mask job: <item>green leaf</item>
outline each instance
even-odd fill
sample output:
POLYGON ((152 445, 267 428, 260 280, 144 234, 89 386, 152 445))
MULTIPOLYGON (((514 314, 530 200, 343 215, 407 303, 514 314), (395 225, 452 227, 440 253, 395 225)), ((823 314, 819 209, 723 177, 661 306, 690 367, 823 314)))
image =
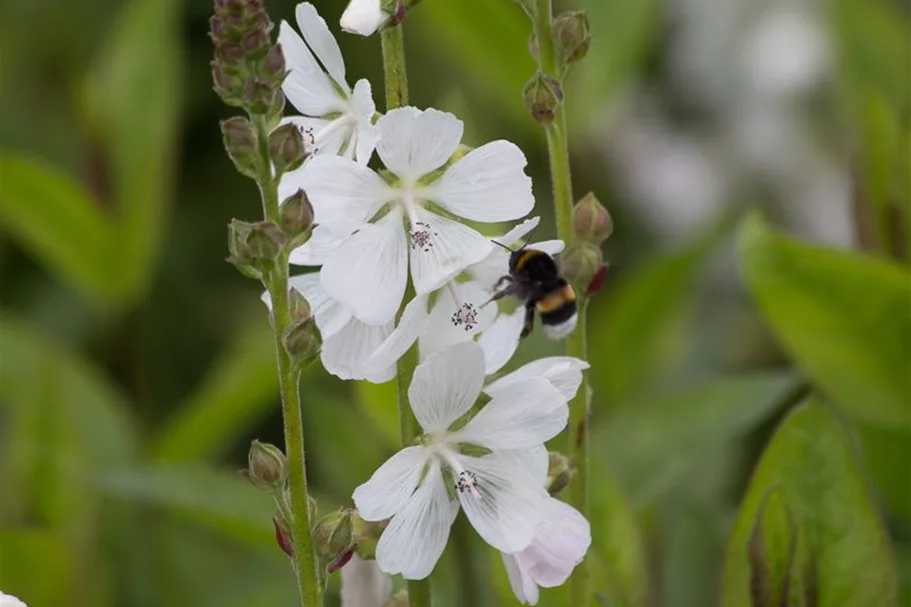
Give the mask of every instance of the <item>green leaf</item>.
POLYGON ((634 504, 644 504, 678 485, 694 467, 731 439, 744 434, 767 418, 773 411, 793 396, 798 387, 798 381, 791 373, 759 373, 707 381, 694 387, 645 402, 632 402, 616 410, 594 429, 592 440, 593 455, 605 460, 634 504))
POLYGON ((71 594, 77 584, 77 571, 63 538, 58 534, 49 531, 35 530, 1 530, 0 535, 0 589, 21 599, 31 607, 56 607, 70 604, 71 594))
POLYGON ((151 449, 153 456, 159 460, 180 461, 202 460, 221 455, 260 418, 270 412, 278 396, 274 335, 264 316, 241 331, 230 348, 213 366, 212 370, 192 396, 176 409, 175 415, 164 427, 151 449))
POLYGON ((9 153, 0 153, 0 226, 26 250, 37 257, 63 280, 83 295, 100 304, 115 304, 120 302, 119 276, 112 251, 113 228, 101 209, 100 203, 76 181, 38 160, 9 153))
POLYGON ((170 204, 177 161, 176 146, 181 57, 178 14, 179 4, 174 0, 135 0, 124 5, 96 66, 86 84, 87 119, 98 134, 107 153, 113 197, 120 211, 116 256, 122 269, 123 289, 133 297, 138 296, 149 281, 160 250, 170 204))
POLYGON ((911 375, 908 371, 911 340, 911 273, 889 263, 859 254, 807 245, 784 237, 770 230, 755 214, 745 221, 739 237, 740 257, 743 275, 756 301, 784 346, 810 379, 847 413, 861 420, 885 427, 911 431, 911 375))
POLYGON ((799 575, 797 554, 799 533, 794 517, 784 498, 776 487, 772 487, 763 497, 749 538, 748 555, 750 566, 750 592, 754 607, 787 607, 793 578, 799 575))
POLYGON ((392 381, 381 384, 374 384, 362 381, 357 383, 357 392, 361 410, 373 423, 380 431, 383 437, 388 440, 390 445, 399 445, 398 407, 397 402, 398 395, 396 382, 392 381))
POLYGON ((826 407, 813 399, 792 411, 777 429, 755 470, 742 504, 729 542, 722 587, 722 607, 752 607, 750 588, 751 571, 749 553, 751 538, 765 498, 772 491, 776 491, 793 514, 795 529, 806 530, 805 565, 799 568, 798 589, 792 581, 790 593, 804 596, 816 594, 812 604, 821 607, 867 607, 874 605, 885 607, 897 605, 898 584, 895 563, 890 544, 853 455, 850 443, 843 429, 826 407))
POLYGON ((272 520, 275 510, 273 500, 257 490, 234 474, 225 473, 201 466, 163 466, 105 471, 97 476, 97 484, 102 491, 126 500, 153 505, 241 540, 257 545, 267 545, 275 542, 272 520))

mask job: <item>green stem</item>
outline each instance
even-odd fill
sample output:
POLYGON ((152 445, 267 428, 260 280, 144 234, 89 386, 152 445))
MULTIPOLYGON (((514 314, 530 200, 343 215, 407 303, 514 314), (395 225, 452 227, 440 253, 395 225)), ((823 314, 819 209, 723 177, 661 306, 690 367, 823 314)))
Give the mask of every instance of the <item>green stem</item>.
MULTIPOLYGON (((568 246, 575 242, 572 217, 574 204, 572 190, 570 163, 564 103, 557 108, 554 122, 546 127, 546 132, 558 237, 566 242, 568 246)), ((591 391, 587 379, 569 404, 570 410, 568 441, 569 452, 576 470, 571 489, 571 504, 589 519, 589 432, 591 391)), ((537 0, 534 21, 535 37, 538 49, 539 70, 546 75, 562 81, 562 75, 552 36, 552 0, 537 0)), ((578 326, 565 342, 566 355, 587 360, 586 312, 587 304, 583 293, 578 293, 578 326)), ((589 604, 589 579, 588 558, 574 570, 571 581, 571 607, 583 607, 589 604)))
MULTIPOLYGON (((284 251, 272 271, 264 278, 272 301, 272 322, 275 338, 283 416, 285 445, 289 471, 292 519, 288 521, 291 527, 294 556, 293 561, 303 607, 316 607, 322 604, 318 567, 311 530, 307 484, 303 424, 299 390, 300 369, 294 362, 283 344, 283 337, 291 324, 289 293, 289 276, 288 253, 284 251)), ((259 142, 260 168, 258 182, 260 187, 265 219, 276 223, 280 222, 277 183, 271 172, 271 163, 268 151, 268 128, 264 117, 256 117, 254 121, 259 142)))
MULTIPOLYGON (((402 24, 384 29, 381 33, 381 40, 384 70, 386 101, 386 111, 408 105, 408 90, 405 61, 402 24)), ((403 446, 410 444, 417 434, 417 426, 408 399, 408 388, 411 383, 418 360, 417 344, 414 344, 397 363, 398 409, 401 440, 403 446)), ((407 586, 410 607, 431 607, 431 590, 429 580, 408 581, 407 586)), ((415 296, 413 286, 409 281, 399 313, 400 317, 406 303, 415 296)))

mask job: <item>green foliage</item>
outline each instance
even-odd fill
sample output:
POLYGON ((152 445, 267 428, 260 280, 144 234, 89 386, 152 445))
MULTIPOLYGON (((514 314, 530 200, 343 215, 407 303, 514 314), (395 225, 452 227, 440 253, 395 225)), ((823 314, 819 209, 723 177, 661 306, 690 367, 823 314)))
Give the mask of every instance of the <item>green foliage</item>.
POLYGON ((817 400, 811 400, 792 411, 777 430, 754 471, 729 543, 721 596, 723 607, 793 604, 826 607, 860 607, 897 605, 897 576, 891 547, 845 432, 828 408, 817 400), (774 599, 784 592, 786 580, 789 596, 801 597, 786 604, 774 599), (751 597, 774 597, 756 602, 751 597))
POLYGON ((911 375, 907 372, 911 343, 911 274, 905 269, 867 256, 803 244, 779 235, 767 227, 758 216, 752 216, 743 225, 739 240, 742 271, 747 284, 782 343, 813 382, 847 413, 869 423, 906 432, 911 431, 911 375))

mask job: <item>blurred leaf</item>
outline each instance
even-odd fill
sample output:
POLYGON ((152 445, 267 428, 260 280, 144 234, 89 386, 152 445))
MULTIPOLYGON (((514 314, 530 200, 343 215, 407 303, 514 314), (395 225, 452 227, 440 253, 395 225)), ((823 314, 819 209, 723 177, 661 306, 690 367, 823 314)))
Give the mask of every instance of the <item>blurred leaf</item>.
POLYGON ((911 430, 911 375, 908 371, 911 339, 911 274, 897 266, 858 254, 808 245, 781 236, 769 229, 758 216, 750 216, 743 225, 739 238, 740 256, 744 278, 767 319, 783 344, 811 379, 849 414, 870 423, 907 431, 911 430))
POLYGON ((203 460, 224 454, 242 434, 273 408, 279 395, 276 372, 274 335, 264 315, 240 332, 228 351, 224 353, 193 395, 177 408, 173 418, 168 422, 151 448, 152 456, 162 460, 179 461, 203 460))
POLYGON ((811 567, 803 583, 816 586, 817 598, 812 604, 822 607, 848 607, 891 606, 897 604, 897 577, 894 557, 887 537, 871 500, 861 472, 853 458, 851 447, 843 429, 824 405, 812 400, 793 410, 778 428, 756 468, 740 510, 729 544, 722 589, 722 606, 727 607, 751 607, 749 544, 764 497, 772 490, 777 491, 793 513, 796 528, 806 530, 808 560, 811 567))
POLYGON ((620 282, 605 299, 603 308, 595 298, 595 309, 589 312, 590 323, 589 334, 611 337, 590 343, 590 362, 600 372, 590 375, 597 403, 603 404, 625 397, 645 383, 654 381, 655 369, 665 355, 667 338, 684 316, 694 293, 693 282, 722 230, 714 230, 681 249, 652 260, 620 282))
POLYGON ((364 413, 380 431, 383 437, 392 445, 398 445, 400 440, 399 435, 397 382, 391 381, 380 385, 362 381, 357 383, 357 390, 360 407, 364 413))
POLYGON ((110 304, 118 303, 122 297, 112 248, 113 240, 113 228, 99 207, 99 203, 81 185, 57 170, 37 160, 9 153, 0 153, 0 223, 8 234, 19 241, 20 245, 38 258, 74 288, 97 303, 110 304))
POLYGON ((748 541, 748 553, 750 572, 750 593, 754 607, 776 607, 791 604, 789 598, 792 581, 800 575, 797 555, 799 531, 793 514, 781 493, 776 487, 771 487, 762 498, 748 541))
POLYGON ((57 607, 70 604, 72 588, 76 581, 76 569, 62 537, 52 532, 33 530, 0 530, 0 589, 17 597, 31 607, 57 607))
POLYGON ((606 462, 634 504, 639 505, 649 502, 678 484, 707 455, 729 440, 744 434, 764 420, 794 394, 799 384, 793 374, 781 372, 768 372, 707 381, 695 387, 642 403, 630 403, 612 412, 594 429, 592 440, 593 456, 606 462))
POLYGON ((133 296, 138 296, 150 279, 159 252, 172 192, 173 175, 178 161, 175 148, 179 98, 180 65, 179 4, 174 0, 134 0, 124 5, 96 66, 86 84, 87 119, 98 134, 106 151, 113 196, 121 212, 118 244, 115 257, 122 265, 124 289, 133 296))
POLYGON ((157 506, 235 538, 258 545, 274 544, 274 530, 272 522, 275 506, 272 500, 235 475, 199 466, 158 466, 138 469, 124 469, 103 471, 97 478, 98 486, 107 493, 128 500, 157 506))
POLYGON ((908 464, 911 460, 911 441, 904 432, 862 424, 858 424, 857 429, 863 449, 863 462, 873 481, 875 491, 887 513, 900 519, 906 523, 911 523, 911 485, 908 481, 908 464))

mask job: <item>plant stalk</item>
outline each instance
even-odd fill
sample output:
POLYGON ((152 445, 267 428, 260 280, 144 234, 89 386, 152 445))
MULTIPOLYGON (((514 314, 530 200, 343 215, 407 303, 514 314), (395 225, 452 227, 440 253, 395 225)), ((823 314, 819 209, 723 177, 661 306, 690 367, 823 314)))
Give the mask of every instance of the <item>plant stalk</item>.
MULTIPOLYGON (((558 106, 553 123, 546 126, 546 134, 558 237, 570 247, 576 240, 573 228, 573 198, 564 102, 558 106)), ((569 403, 568 450, 576 471, 570 493, 572 505, 589 519, 589 434, 591 390, 586 378, 577 394, 569 403)), ((536 0, 536 9, 533 17, 539 69, 545 75, 562 81, 561 64, 556 54, 552 34, 553 12, 551 0, 536 0)), ((576 329, 565 341, 565 352, 569 356, 587 360, 586 312, 587 306, 584 293, 577 293, 578 303, 578 323, 576 329)), ((574 571, 570 580, 571 590, 571 607, 586 607, 589 603, 589 576, 587 557, 574 571)))
MULTIPOLYGON (((408 105, 408 92, 402 24, 391 27, 388 27, 381 32, 381 41, 384 71, 386 102, 386 111, 408 105)), ((397 377, 398 407, 401 441, 403 446, 408 446, 418 434, 416 421, 408 400, 408 392, 418 361, 418 352, 416 342, 397 363, 397 377)), ((407 587, 410 607, 430 607, 432 603, 429 579, 423 580, 408 580, 407 587)), ((410 278, 399 313, 400 318, 406 303, 412 299, 415 294, 410 278)))
MULTIPOLYGON (((314 550, 309 509, 303 424, 299 390, 300 368, 295 364, 283 343, 283 337, 291 324, 289 292, 289 275, 288 252, 283 251, 273 269, 264 277, 272 305, 272 322, 275 338, 283 416, 285 447, 288 465, 293 519, 288 521, 291 529, 294 555, 292 560, 297 578, 302 607, 319 607, 322 603, 318 564, 314 550)), ((260 167, 258 183, 260 188, 265 219, 278 224, 279 220, 278 184, 271 171, 271 162, 268 150, 268 129, 264 117, 258 116, 255 120, 259 145, 260 167)))

